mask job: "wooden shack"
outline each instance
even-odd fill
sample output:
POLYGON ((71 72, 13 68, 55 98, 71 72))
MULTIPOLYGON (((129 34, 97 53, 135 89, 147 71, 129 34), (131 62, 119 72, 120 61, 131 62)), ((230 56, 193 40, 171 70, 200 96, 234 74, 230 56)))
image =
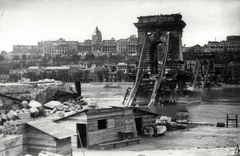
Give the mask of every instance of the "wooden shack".
POLYGON ((136 126, 137 134, 142 136, 144 127, 151 125, 153 123, 155 123, 156 119, 159 115, 159 114, 155 112, 149 111, 149 109, 144 107, 134 107, 133 110, 134 117, 136 126))
POLYGON ((38 155, 41 151, 45 151, 66 156, 72 156, 71 140, 71 136, 77 134, 51 121, 41 120, 37 120, 39 121, 35 121, 29 122, 27 124, 27 145, 26 143, 27 149, 27 153, 33 155, 38 155))
MULTIPOLYGON (((80 134, 83 147, 90 148, 97 146, 100 144, 105 143, 122 140, 122 138, 119 134, 119 132, 125 131, 132 132, 136 134, 136 127, 135 125, 133 112, 132 108, 126 107, 122 108, 118 107, 119 108, 115 107, 114 108, 94 109, 88 109, 68 117, 63 118, 56 121, 55 122, 71 130, 74 130, 80 134)), ((76 140, 76 144, 79 149, 81 146, 80 141, 77 137, 73 137, 73 143, 75 139, 76 140)))

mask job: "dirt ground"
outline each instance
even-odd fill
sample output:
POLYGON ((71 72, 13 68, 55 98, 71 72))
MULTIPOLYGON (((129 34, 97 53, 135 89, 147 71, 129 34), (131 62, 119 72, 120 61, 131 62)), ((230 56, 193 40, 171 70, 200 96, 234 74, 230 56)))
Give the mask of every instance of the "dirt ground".
MULTIPOLYGON (((184 155, 198 156, 205 155, 213 155, 222 156, 233 155, 237 144, 240 140, 240 128, 229 126, 228 128, 224 127, 217 127, 213 124, 201 124, 188 124, 188 128, 183 130, 168 131, 163 135, 157 137, 141 136, 141 143, 139 144, 133 143, 132 145, 106 150, 101 151, 95 150, 90 150, 84 149, 86 156, 95 155, 101 155, 108 156, 106 155, 123 156, 127 155, 138 156, 144 156, 171 155, 171 156, 175 155, 179 156, 184 155)), ((73 153, 74 156, 79 156, 83 155, 82 150, 74 148, 73 153)))

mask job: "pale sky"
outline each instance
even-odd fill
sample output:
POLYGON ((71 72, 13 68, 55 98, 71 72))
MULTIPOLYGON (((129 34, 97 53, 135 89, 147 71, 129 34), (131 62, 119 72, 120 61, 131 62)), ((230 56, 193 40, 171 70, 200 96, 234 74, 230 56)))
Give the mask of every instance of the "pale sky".
POLYGON ((97 25, 102 34, 102 39, 110 39, 113 37, 117 40, 123 38, 127 38, 132 34, 137 35, 137 28, 132 24, 138 21, 137 17, 142 16, 165 14, 170 14, 181 13, 185 22, 187 24, 183 31, 183 43, 187 46, 192 46, 198 44, 203 45, 210 41, 216 40, 218 41, 225 40, 227 35, 240 35, 240 0, 0 0, 0 50, 12 51, 12 45, 35 45, 42 40, 56 40, 61 37, 67 40, 72 40, 81 42, 87 39, 91 39, 92 34, 97 25))

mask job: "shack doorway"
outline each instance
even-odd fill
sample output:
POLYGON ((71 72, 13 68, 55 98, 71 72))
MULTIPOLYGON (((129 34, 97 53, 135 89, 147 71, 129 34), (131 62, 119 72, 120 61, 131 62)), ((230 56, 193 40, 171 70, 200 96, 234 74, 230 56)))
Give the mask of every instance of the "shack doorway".
POLYGON ((136 126, 137 134, 140 135, 142 134, 142 118, 135 118, 135 122, 136 126))
POLYGON ((81 141, 80 143, 79 136, 77 136, 77 148, 81 148, 81 143, 82 141, 82 146, 85 147, 87 147, 87 137, 86 128, 86 124, 77 124, 76 128, 77 126, 77 134, 79 132, 80 133, 81 141))

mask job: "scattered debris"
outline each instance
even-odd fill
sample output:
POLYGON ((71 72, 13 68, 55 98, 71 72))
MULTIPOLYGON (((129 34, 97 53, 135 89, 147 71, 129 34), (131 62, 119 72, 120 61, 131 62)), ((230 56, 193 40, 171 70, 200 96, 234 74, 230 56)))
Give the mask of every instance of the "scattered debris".
MULTIPOLYGON (((80 89, 77 89, 78 93, 70 93, 59 90, 49 88, 50 81, 47 86, 44 83, 48 81, 43 81, 40 85, 36 84, 40 82, 29 83, 27 84, 32 84, 36 85, 32 92, 19 96, 19 94, 10 94, 2 96, 4 100, 1 100, 0 117, 0 123, 1 129, 0 133, 3 133, 3 130, 6 134, 13 133, 11 124, 6 125, 6 123, 17 121, 27 122, 33 118, 42 118, 55 117, 59 118, 65 117, 66 113, 68 112, 72 113, 81 111, 83 108, 83 106, 90 108, 96 108, 98 104, 95 104, 95 107, 87 106, 88 102, 84 100, 80 93, 80 89)), ((50 86, 54 88, 52 82, 50 86)))

